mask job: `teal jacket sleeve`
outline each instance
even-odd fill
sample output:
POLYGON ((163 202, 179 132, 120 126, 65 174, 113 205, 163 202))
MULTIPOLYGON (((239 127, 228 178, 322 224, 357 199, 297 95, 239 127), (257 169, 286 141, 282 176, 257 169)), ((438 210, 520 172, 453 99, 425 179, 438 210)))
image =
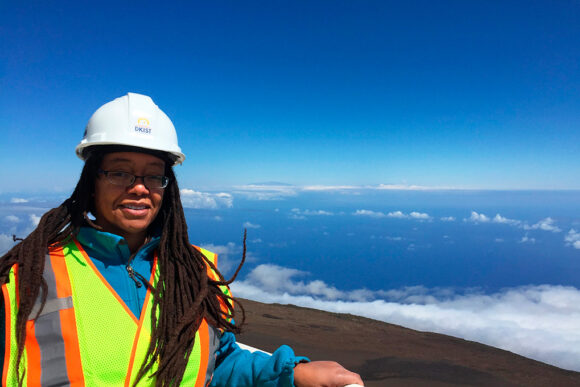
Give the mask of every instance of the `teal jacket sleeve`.
POLYGON ((296 356, 291 348, 285 345, 280 347, 271 355, 259 352, 252 352, 242 349, 236 343, 234 333, 227 332, 222 335, 219 348, 216 354, 216 366, 210 386, 215 387, 290 387, 294 386, 294 366, 300 362, 308 362, 309 358, 296 356))

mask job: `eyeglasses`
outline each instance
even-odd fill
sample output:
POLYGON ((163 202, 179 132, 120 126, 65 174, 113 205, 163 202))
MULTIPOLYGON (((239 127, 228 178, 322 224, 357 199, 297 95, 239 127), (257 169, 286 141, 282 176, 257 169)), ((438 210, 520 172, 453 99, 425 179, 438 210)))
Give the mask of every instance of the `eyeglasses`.
POLYGON ((126 172, 118 171, 106 171, 99 168, 98 173, 104 174, 109 182, 115 185, 126 187, 133 185, 137 178, 142 178, 145 186, 149 189, 161 189, 166 188, 169 182, 169 178, 165 176, 159 175, 137 176, 126 172))

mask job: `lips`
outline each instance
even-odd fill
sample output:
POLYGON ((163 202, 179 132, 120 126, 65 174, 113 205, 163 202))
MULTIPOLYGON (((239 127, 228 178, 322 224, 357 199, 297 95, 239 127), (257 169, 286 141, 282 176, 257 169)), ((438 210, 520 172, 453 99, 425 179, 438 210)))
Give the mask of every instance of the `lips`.
POLYGON ((151 208, 151 206, 147 204, 135 203, 124 203, 126 204, 122 204, 119 206, 122 212, 126 214, 126 216, 135 217, 141 217, 146 216, 151 208))
POLYGON ((142 205, 123 205, 121 206, 128 209, 137 210, 142 210, 150 208, 148 207, 150 206, 142 205))

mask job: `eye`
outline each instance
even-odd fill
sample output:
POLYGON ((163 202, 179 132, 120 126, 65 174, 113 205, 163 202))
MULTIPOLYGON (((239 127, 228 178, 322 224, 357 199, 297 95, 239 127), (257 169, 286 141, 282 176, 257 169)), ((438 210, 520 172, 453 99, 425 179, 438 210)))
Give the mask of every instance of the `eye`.
POLYGON ((146 185, 150 188, 164 188, 167 186, 168 182, 168 178, 164 176, 154 175, 149 176, 145 177, 145 181, 146 185))
POLYGON ((120 171, 110 171, 106 173, 107 177, 108 180, 112 183, 116 185, 125 186, 127 186, 133 183, 135 179, 134 175, 131 174, 126 172, 120 171))
POLYGON ((130 174, 122 171, 110 171, 108 175, 114 178, 125 178, 128 176, 130 176, 130 174))

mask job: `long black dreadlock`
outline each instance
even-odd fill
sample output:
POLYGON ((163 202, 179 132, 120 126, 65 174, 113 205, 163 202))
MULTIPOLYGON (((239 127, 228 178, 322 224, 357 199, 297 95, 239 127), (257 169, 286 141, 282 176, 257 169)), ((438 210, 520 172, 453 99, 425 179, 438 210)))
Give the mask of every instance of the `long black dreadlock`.
MULTIPOLYGON (((152 335, 145 360, 138 373, 135 384, 157 363, 156 386, 178 386, 182 380, 190 354, 195 343, 195 335, 203 319, 218 329, 238 333, 245 318, 243 307, 232 298, 221 291, 219 285, 229 285, 236 277, 244 262, 246 249, 246 234, 244 233, 244 250, 241 262, 231 279, 226 281, 214 265, 198 250, 190 244, 178 186, 170 161, 166 159, 166 175, 171 179, 165 190, 161 208, 150 229, 160 228, 162 232, 158 252, 159 280, 155 288, 145 280, 141 279, 153 294, 152 335), (238 304, 242 312, 241 324, 235 325, 228 318, 235 318, 234 303, 238 304), (207 270, 208 264, 220 279, 216 281, 208 277, 207 270), (227 307, 227 314, 220 309, 220 299, 227 307)), ((19 299, 16 323, 16 338, 18 345, 17 365, 22 359, 26 335, 26 322, 37 317, 42 309, 34 316, 30 316, 37 299, 44 308, 47 296, 47 285, 43 277, 44 261, 49 246, 66 244, 77 234, 81 226, 92 224, 87 217, 87 212, 94 212, 93 194, 105 148, 99 147, 87 159, 73 194, 59 206, 44 214, 35 230, 0 259, 0 285, 6 283, 11 267, 18 265, 18 284, 19 299)), ((26 371, 17 366, 18 381, 22 385, 26 371)))

